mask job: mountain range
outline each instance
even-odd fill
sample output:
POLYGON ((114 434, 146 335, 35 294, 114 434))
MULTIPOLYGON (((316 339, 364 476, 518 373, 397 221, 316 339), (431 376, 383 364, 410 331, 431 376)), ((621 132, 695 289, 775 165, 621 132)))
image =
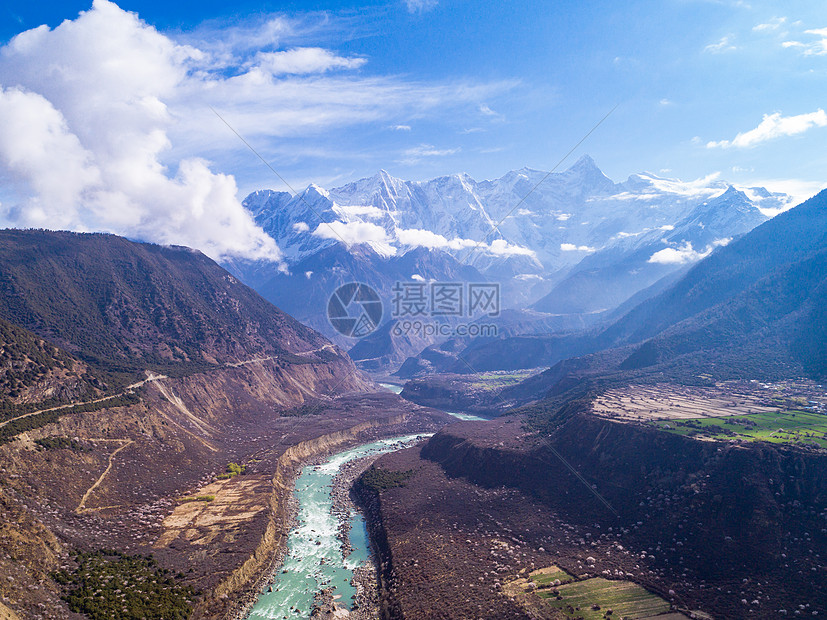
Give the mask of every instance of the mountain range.
MULTIPOLYGON (((492 181, 476 181, 466 174, 456 174, 425 181, 403 181, 383 172, 328 191, 313 184, 297 195, 263 189, 249 195, 243 202, 260 226, 279 243, 286 263, 279 268, 271 263, 233 263, 225 266, 270 301, 344 346, 353 346, 356 341, 340 337, 329 325, 325 314, 327 299, 340 284, 360 280, 376 289, 388 309, 394 281, 427 281, 498 282, 504 308, 533 308, 541 321, 549 315, 579 315, 578 321, 593 322, 595 316, 612 310, 668 276, 676 274, 790 206, 791 197, 761 188, 737 188, 715 177, 687 183, 647 173, 635 174, 619 184, 608 178, 590 157, 584 156, 564 172, 550 173, 524 168, 492 181)), ((412 345, 383 337, 383 347, 362 345, 354 352, 357 360, 368 354, 392 367, 414 352, 412 345)))
MULTIPOLYGON (((584 376, 613 377, 612 381, 648 378, 685 382, 756 379, 765 381, 806 376, 822 382, 827 374, 827 190, 770 220, 697 263, 664 287, 601 325, 562 334, 536 333, 461 341, 453 340, 426 348, 421 354, 406 361, 397 373, 404 378, 445 373, 457 374, 549 366, 548 370, 502 392, 500 400, 508 405, 544 397, 553 388, 564 393, 572 384, 584 388, 584 376)), ((415 386, 421 394, 429 391, 429 379, 415 386)))

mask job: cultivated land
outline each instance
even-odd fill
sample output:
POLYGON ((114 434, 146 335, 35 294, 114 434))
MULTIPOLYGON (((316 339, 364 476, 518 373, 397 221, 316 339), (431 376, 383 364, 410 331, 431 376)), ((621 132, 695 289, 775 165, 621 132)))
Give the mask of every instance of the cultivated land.
POLYGON ((562 583, 567 583, 573 580, 572 576, 562 569, 554 565, 533 571, 529 574, 530 580, 540 587, 544 587, 552 585, 559 585, 562 583), (556 581, 560 583, 553 583, 556 581))
POLYGON ((667 422, 661 421, 656 423, 657 427, 669 432, 699 439, 742 441, 759 441, 803 447, 827 449, 827 415, 815 413, 798 411, 775 412, 771 411, 746 415, 682 420, 667 422))
POLYGON ((742 382, 723 382, 711 387, 684 386, 673 384, 634 385, 607 390, 592 401, 592 412, 601 417, 622 422, 644 423, 660 430, 700 440, 765 442, 815 449, 827 449, 827 394, 822 386, 811 381, 800 380, 776 383, 742 382))
POLYGON ((585 620, 601 620, 606 617, 607 612, 611 609, 613 617, 633 619, 654 617, 670 611, 670 604, 660 597, 629 581, 612 581, 601 578, 592 578, 559 586, 551 591, 540 591, 537 595, 544 599, 553 607, 562 611, 567 619, 581 618, 585 620))
POLYGON ((535 374, 537 374, 537 370, 527 370, 523 371, 492 371, 473 374, 471 380, 471 386, 485 390, 495 391, 504 387, 517 384, 535 374))
POLYGON ((662 598, 632 582, 624 580, 609 580, 602 578, 588 578, 577 580, 559 567, 551 566, 530 572, 527 577, 521 577, 503 585, 503 592, 522 607, 530 617, 545 617, 575 620, 603 620, 607 617, 634 619, 662 617, 666 614, 671 614, 673 618, 688 618, 683 614, 671 612, 671 605, 662 598))
POLYGON ((594 414, 612 419, 635 421, 688 419, 703 417, 719 417, 773 411, 778 411, 778 403, 773 401, 773 394, 755 385, 738 382, 726 382, 713 387, 686 386, 674 384, 634 385, 608 390, 593 401, 592 410, 594 414))

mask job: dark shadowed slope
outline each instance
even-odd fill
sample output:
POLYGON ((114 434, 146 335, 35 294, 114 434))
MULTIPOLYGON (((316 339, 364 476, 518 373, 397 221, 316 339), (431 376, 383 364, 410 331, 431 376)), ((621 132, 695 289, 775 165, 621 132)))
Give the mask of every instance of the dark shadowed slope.
POLYGON ((652 337, 623 364, 628 368, 641 368, 664 362, 679 355, 716 351, 726 355, 727 363, 754 367, 753 362, 763 360, 774 366, 789 364, 791 373, 803 371, 814 377, 824 377, 827 370, 824 306, 827 299, 827 192, 823 192, 796 208, 779 216, 701 262, 671 289, 637 307, 607 330, 599 339, 606 344, 631 343, 652 337))
POLYGON ((735 297, 775 271, 808 259, 827 247, 827 192, 822 192, 815 197, 761 225, 745 236, 720 249, 699 263, 671 288, 660 295, 639 305, 603 333, 603 340, 610 343, 639 341, 653 336, 685 319, 735 297))
POLYGON ((258 357, 315 350, 325 346, 328 341, 267 302, 204 255, 191 249, 136 243, 112 235, 38 231, 0 230, 0 317, 23 327, 84 361, 108 370, 118 369, 128 372, 152 367, 168 371, 188 366, 215 365, 258 357))
POLYGON ((103 385, 82 363, 28 331, 0 319, 0 418, 6 418, 14 412, 35 409, 38 403, 60 403, 84 397, 93 398, 103 385))

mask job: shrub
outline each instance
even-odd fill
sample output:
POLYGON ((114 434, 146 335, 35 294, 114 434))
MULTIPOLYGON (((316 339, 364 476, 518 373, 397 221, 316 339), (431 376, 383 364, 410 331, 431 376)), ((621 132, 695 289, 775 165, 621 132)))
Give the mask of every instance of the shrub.
POLYGON ((196 594, 193 588, 177 583, 183 576, 172 576, 168 570, 160 568, 152 556, 130 556, 114 551, 102 550, 90 553, 79 553, 74 556, 78 566, 74 572, 61 571, 52 575, 53 579, 64 587, 65 593, 63 597, 73 612, 86 614, 91 620, 108 620, 114 618, 121 620, 185 620, 192 613, 192 601, 196 594))

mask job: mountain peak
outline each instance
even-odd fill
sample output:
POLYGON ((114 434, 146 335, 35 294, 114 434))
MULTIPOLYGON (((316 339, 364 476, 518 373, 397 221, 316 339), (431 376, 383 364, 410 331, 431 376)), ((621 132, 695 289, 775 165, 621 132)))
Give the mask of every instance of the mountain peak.
POLYGON ((597 165, 591 156, 586 154, 580 157, 575 163, 562 173, 563 176, 594 187, 601 187, 605 186, 607 189, 615 185, 613 181, 607 177, 597 165))
POLYGON ((392 175, 385 170, 381 168, 371 179, 388 185, 396 185, 404 182, 404 181, 392 175))
POLYGON ((594 169, 600 171, 600 170, 593 158, 589 154, 584 154, 571 166, 570 166, 568 170, 594 169))
POLYGON ((605 176, 592 157, 586 154, 580 157, 577 161, 564 171, 564 174, 569 174, 581 176, 587 176, 596 175, 605 176))
POLYGON ((310 183, 307 187, 304 193, 305 196, 309 195, 314 193, 318 195, 326 198, 329 196, 329 192, 325 189, 315 183, 310 183))

